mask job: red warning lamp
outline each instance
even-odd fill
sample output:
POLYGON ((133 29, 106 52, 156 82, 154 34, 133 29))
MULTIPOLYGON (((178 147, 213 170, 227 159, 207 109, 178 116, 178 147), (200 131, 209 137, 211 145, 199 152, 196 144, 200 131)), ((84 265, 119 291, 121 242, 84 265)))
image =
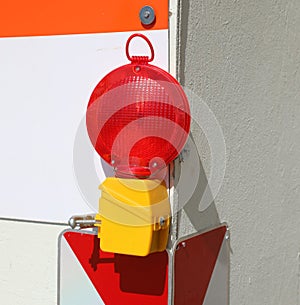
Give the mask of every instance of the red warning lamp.
POLYGON ((100 246, 103 251, 132 255, 145 256, 152 252, 165 251, 168 240, 171 212, 167 189, 162 177, 168 164, 177 157, 186 142, 190 126, 190 116, 188 100, 179 83, 167 72, 155 66, 149 64, 154 58, 153 46, 145 36, 140 34, 134 34, 128 40, 126 46, 126 54, 131 63, 120 67, 107 74, 96 86, 89 100, 86 116, 87 130, 92 143, 99 155, 115 169, 116 177, 109 177, 99 187, 102 191, 99 203, 99 212, 96 216, 100 246), (142 37, 148 44, 151 51, 151 57, 129 55, 129 43, 135 37, 142 37))
POLYGON ((187 97, 176 79, 164 70, 149 64, 154 58, 154 51, 151 42, 143 34, 133 34, 128 40, 126 46, 126 54, 131 63, 120 67, 107 74, 97 85, 91 95, 88 105, 86 119, 88 134, 95 149, 103 159, 114 167, 117 177, 155 178, 156 174, 173 160, 175 159, 182 149, 187 139, 190 126, 190 112, 187 97), (151 51, 151 57, 143 56, 129 56, 129 44, 134 37, 142 37, 148 44, 151 51))

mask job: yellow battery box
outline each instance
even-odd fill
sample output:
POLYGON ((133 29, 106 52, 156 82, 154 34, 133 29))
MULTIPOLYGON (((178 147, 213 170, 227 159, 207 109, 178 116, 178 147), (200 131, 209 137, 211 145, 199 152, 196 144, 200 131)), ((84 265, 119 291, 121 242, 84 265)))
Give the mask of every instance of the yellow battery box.
POLYGON ((166 248, 168 240, 170 223, 170 204, 167 189, 165 183, 157 180, 127 179, 123 178, 109 177, 101 184, 99 188, 102 192, 99 202, 99 212, 95 219, 99 221, 98 228, 98 236, 100 239, 100 247, 102 251, 131 255, 141 256, 145 256, 150 253, 164 251, 166 248))

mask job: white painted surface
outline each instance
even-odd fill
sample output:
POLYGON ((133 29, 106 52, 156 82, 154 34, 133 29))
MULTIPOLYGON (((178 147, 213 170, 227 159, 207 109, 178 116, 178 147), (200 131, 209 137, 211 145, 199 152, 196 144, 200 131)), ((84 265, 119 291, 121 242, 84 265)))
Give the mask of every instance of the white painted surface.
POLYGON ((169 0, 169 70, 168 70, 170 74, 176 78, 177 76, 177 66, 178 68, 177 61, 178 56, 177 51, 177 46, 178 24, 178 19, 179 21, 178 10, 179 6, 178 4, 178 0, 169 0))
MULTIPOLYGON (((71 215, 92 212, 97 208, 99 195, 98 186, 104 176, 100 166, 99 159, 94 153, 86 134, 83 120, 89 97, 95 86, 106 73, 119 66, 128 63, 125 54, 125 43, 131 32, 120 33, 17 38, 0 38, 0 101, 2 110, 0 114, 0 133, 1 141, 0 180, 1 186, 0 199, 0 286, 1 304, 12 305, 52 305, 57 304, 57 244, 58 234, 65 228, 62 226, 1 220, 6 218, 65 223, 71 215), (80 160, 80 155, 88 158, 88 168, 84 160, 80 160), (82 179, 77 182, 76 175, 82 179), (79 147, 82 151, 74 151, 79 147), (74 167, 73 156, 76 163, 74 167)), ((168 30, 146 31, 155 49, 155 59, 152 63, 168 70, 168 30)), ((130 51, 134 54, 145 54, 148 50, 143 41, 138 39, 132 41, 130 51)))
MULTIPOLYGON (((300 2, 296 0, 280 0, 248 1, 244 0, 188 1, 182 0, 180 63, 181 81, 204 100, 214 112, 224 132, 227 152, 227 166, 223 186, 214 204, 198 218, 198 226, 210 226, 218 217, 229 224, 231 232, 231 305, 276 304, 300 305, 300 297, 299 255, 300 249, 300 30, 300 2)), ((200 149, 202 162, 209 177, 210 159, 207 143, 200 131, 194 132, 195 139, 200 149)), ((182 233, 192 229, 185 214, 181 226, 182 233)), ((193 105, 196 112, 198 105, 193 105)))
POLYGON ((95 305, 106 305, 103 301, 97 291, 72 250, 68 243, 64 237, 61 238, 59 257, 60 255, 60 268, 59 272, 60 286, 59 301, 58 305, 80 305, 84 304, 95 305))
MULTIPOLYGON (((89 141, 85 126, 85 112, 91 93, 99 81, 110 71, 129 62, 125 54, 126 41, 133 32, 112 33, 34 37, 0 38, 0 136, 1 140, 0 177, 1 190, 0 195, 0 217, 64 223, 73 215, 94 212, 92 208, 97 209, 99 194, 98 186, 105 178, 100 162, 89 141), (92 162, 95 154, 98 161, 96 165, 92 162), (73 156, 77 161, 73 163, 73 156), (76 179, 79 175, 81 180, 76 179)), ((168 70, 168 30, 154 30, 146 33, 153 45, 155 52, 153 64, 168 70)), ((150 54, 148 45, 141 39, 134 39, 130 45, 130 55, 150 54)))
POLYGON ((12 305, 57 305, 57 253, 58 235, 64 228, 63 226, 45 225, 21 222, 5 221, 0 221, 0 288, 1 304, 12 305))

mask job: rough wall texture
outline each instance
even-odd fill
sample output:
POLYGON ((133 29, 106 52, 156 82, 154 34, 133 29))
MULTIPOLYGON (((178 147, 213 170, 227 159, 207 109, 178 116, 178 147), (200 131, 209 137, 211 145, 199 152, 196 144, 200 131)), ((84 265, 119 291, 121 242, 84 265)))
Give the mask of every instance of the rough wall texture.
MULTIPOLYGON (((221 221, 227 221, 231 230, 231 305, 278 304, 300 305, 300 299, 300 122, 300 0, 265 0, 261 1, 233 0, 181 0, 180 49, 179 73, 181 82, 200 96, 209 106, 216 116, 223 130, 227 151, 226 155, 227 161, 226 175, 220 192, 215 201, 216 210, 221 221)), ((191 227, 185 219, 181 225, 191 227)))

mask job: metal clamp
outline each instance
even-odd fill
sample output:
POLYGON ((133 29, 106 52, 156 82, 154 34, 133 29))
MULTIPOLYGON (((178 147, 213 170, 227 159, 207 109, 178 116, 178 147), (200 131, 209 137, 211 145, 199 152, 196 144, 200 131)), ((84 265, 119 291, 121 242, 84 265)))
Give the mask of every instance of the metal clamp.
POLYGON ((91 228, 97 225, 101 224, 102 223, 98 220, 96 220, 96 214, 89 214, 85 215, 76 215, 71 217, 68 222, 69 226, 73 229, 77 228, 82 229, 87 228, 91 228))

